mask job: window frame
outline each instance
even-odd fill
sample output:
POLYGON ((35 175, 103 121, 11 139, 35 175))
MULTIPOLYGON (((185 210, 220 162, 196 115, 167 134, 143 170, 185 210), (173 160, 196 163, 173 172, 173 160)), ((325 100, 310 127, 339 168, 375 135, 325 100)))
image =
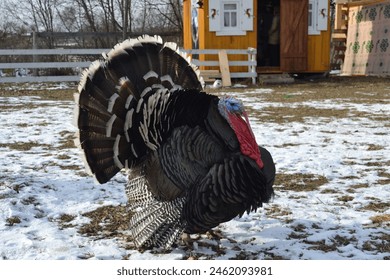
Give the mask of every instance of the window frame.
POLYGON ((223 10, 222 8, 223 14, 223 28, 228 29, 236 29, 238 26, 238 7, 237 3, 233 2, 223 2, 223 10), (230 5, 235 7, 232 9, 227 9, 226 5, 230 5), (228 20, 228 25, 226 24, 226 20, 228 20), (235 25, 231 24, 235 21, 235 25))
POLYGON ((308 0, 308 34, 311 35, 320 35, 322 31, 326 31, 328 28, 328 16, 329 18, 328 11, 328 0, 308 0))
MULTIPOLYGON (((216 36, 245 36, 248 31, 254 31, 254 23, 253 0, 214 0, 209 2, 208 12, 209 24, 209 31, 215 32, 216 36), (232 27, 230 22, 229 26, 225 26, 225 9, 227 4, 234 4, 236 8, 235 12, 234 10, 235 15, 236 25, 232 27)), ((229 23, 233 13, 232 10, 227 9, 226 12, 228 12, 230 18, 229 23)))
POLYGON ((309 0, 308 7, 308 35, 319 35, 320 33, 320 32, 317 28, 317 1, 315 0, 309 0))
POLYGON ((219 31, 216 31, 216 35, 219 36, 227 36, 231 35, 234 36, 241 35, 245 35, 247 30, 243 30, 241 26, 241 12, 242 8, 241 1, 237 0, 221 0, 220 3, 220 8, 221 14, 220 19, 221 23, 221 27, 219 31), (232 13, 236 12, 235 18, 236 20, 236 24, 235 26, 231 26, 232 13), (226 6, 224 5, 230 5, 228 4, 233 5, 232 4, 236 6, 236 10, 225 10, 226 6), (225 26, 225 13, 229 13, 229 22, 230 22, 229 26, 225 26))

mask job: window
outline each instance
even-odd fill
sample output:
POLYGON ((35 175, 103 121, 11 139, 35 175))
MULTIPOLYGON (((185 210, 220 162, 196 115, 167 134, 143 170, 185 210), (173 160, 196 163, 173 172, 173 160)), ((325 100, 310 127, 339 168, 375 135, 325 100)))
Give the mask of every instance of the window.
POLYGON ((311 2, 309 2, 308 7, 308 23, 309 29, 313 28, 313 3, 311 2))
POLYGON ((328 22, 328 0, 309 0, 308 7, 308 34, 311 35, 319 35, 323 30, 327 30, 328 22))
POLYGON ((217 36, 236 36, 245 35, 247 31, 252 31, 253 29, 254 16, 253 13, 253 0, 213 0, 209 2, 209 9, 208 13, 209 23, 209 27, 210 31, 215 31, 217 36))
POLYGON ((311 35, 316 35, 320 34, 316 27, 316 17, 315 19, 316 13, 316 1, 314 0, 309 0, 308 9, 308 34, 311 35))
POLYGON ((224 4, 223 8, 224 14, 224 24, 223 26, 227 28, 232 27, 237 27, 237 4, 233 3, 235 4, 224 4))

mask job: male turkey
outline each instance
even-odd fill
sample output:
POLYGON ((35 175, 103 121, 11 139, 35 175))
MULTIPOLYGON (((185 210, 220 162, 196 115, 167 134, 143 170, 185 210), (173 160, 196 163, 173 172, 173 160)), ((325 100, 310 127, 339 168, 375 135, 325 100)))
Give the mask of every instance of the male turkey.
POLYGON ((85 156, 88 167, 99 183, 105 183, 122 169, 129 169, 129 181, 126 187, 130 211, 135 212, 130 221, 130 231, 136 247, 170 247, 182 233, 203 233, 243 213, 255 210, 270 199, 273 193, 273 184, 275 176, 275 167, 270 153, 257 145, 242 103, 237 99, 229 97, 219 97, 203 92, 197 69, 181 54, 174 43, 165 43, 158 37, 143 36, 136 39, 127 40, 116 46, 101 60, 94 62, 83 75, 80 82, 76 120, 79 131, 78 139, 85 156))

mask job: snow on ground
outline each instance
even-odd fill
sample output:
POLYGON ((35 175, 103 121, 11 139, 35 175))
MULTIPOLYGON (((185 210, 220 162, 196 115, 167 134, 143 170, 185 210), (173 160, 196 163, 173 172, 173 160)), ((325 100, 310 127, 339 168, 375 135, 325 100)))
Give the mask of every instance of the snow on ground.
MULTIPOLYGON (((169 252, 135 251, 126 235, 126 199, 124 190, 125 176, 121 173, 106 185, 98 185, 86 173, 78 150, 74 148, 72 140, 75 129, 72 124, 73 102, 48 100, 34 95, 15 97, 0 97, 0 255, 2 259, 184 259, 189 257, 205 259, 390 259, 390 137, 387 132, 390 125, 390 102, 370 102, 366 104, 343 99, 308 100, 304 102, 288 102, 268 101, 264 98, 274 93, 274 89, 251 89, 244 93, 226 92, 242 99, 251 113, 252 127, 259 143, 265 146, 272 154, 276 163, 278 175, 273 201, 257 211, 218 226, 217 233, 223 237, 218 241, 205 235, 193 236, 196 240, 192 250, 181 245, 169 252), (314 108, 320 110, 347 110, 347 114, 339 116, 305 116, 301 120, 281 121, 267 121, 269 109, 280 110, 287 107, 291 109, 314 108)), ((376 93, 366 92, 366 99, 376 93)), ((308 94, 296 91, 295 95, 308 94)))

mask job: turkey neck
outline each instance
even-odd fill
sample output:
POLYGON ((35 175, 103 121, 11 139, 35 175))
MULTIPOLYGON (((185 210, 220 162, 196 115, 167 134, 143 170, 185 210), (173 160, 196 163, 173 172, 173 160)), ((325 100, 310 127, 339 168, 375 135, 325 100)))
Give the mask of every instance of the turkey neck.
POLYGON ((218 97, 208 94, 204 92, 200 92, 196 90, 178 90, 172 93, 176 96, 175 97, 174 101, 170 103, 166 113, 170 114, 171 113, 174 117, 174 127, 179 127, 185 125, 192 127, 199 126, 204 127, 204 121, 207 117, 208 111, 211 104, 215 103, 218 99, 218 97))
POLYGON ((198 126, 204 129, 217 140, 221 142, 222 145, 226 145, 227 149, 231 151, 237 151, 239 148, 239 143, 233 130, 218 110, 219 97, 211 95, 204 92, 198 92, 195 90, 185 90, 178 93, 175 103, 171 105, 181 109, 175 111, 174 127, 178 127, 185 125, 192 127, 198 126))

